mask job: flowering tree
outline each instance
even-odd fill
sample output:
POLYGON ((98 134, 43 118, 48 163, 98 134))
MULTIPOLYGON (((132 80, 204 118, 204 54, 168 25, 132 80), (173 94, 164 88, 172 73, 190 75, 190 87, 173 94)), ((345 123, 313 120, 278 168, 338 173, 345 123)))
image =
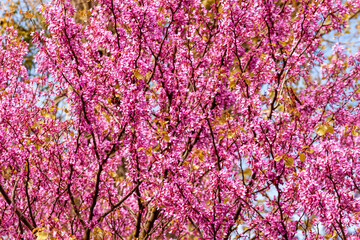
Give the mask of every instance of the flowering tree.
POLYGON ((350 54, 336 44, 328 61, 321 50, 321 36, 331 30, 342 31, 348 21, 360 8, 360 1, 321 0, 279 1, 191 0, 99 0, 90 11, 79 13, 68 1, 56 0, 41 9, 47 25, 46 31, 32 33, 38 48, 37 61, 38 75, 30 78, 22 64, 27 46, 10 27, 0 40, 0 236, 21 239, 317 239, 359 239, 360 185, 360 110, 359 101, 360 53, 350 54), (80 22, 73 19, 80 14, 91 16, 80 22), (321 75, 313 73, 321 66, 321 75))

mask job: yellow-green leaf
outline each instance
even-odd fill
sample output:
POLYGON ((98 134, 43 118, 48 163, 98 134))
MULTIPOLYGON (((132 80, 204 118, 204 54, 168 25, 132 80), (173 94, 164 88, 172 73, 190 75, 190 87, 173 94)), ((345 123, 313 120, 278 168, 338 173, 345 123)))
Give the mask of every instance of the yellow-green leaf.
POLYGON ((41 146, 37 143, 34 144, 34 145, 37 150, 39 150, 41 146))
POLYGON ((300 160, 301 162, 305 161, 305 157, 306 158, 304 153, 300 153, 299 156, 300 154, 300 160))
POLYGON ((218 12, 221 13, 225 12, 224 11, 221 5, 218 7, 218 12))
POLYGON ((286 46, 288 43, 287 42, 279 41, 278 41, 282 46, 286 46))
POLYGON ((332 233, 327 234, 324 236, 326 240, 327 239, 331 239, 331 238, 335 239, 337 235, 337 233, 335 229, 332 233))
POLYGON ((282 112, 286 111, 285 110, 284 105, 280 104, 278 107, 278 110, 282 112))
POLYGON ((145 154, 149 156, 152 155, 152 148, 150 147, 149 146, 146 150, 145 154))
POLYGON ((201 151, 198 155, 200 162, 203 162, 205 157, 203 151, 201 151))
POLYGON ((112 178, 116 178, 117 176, 116 172, 112 171, 110 171, 109 174, 112 178))
POLYGON ((283 157, 284 156, 278 156, 274 158, 274 162, 275 160, 276 162, 281 160, 283 157))
POLYGON ((163 139, 167 142, 171 141, 170 140, 169 137, 167 133, 165 133, 163 139))
POLYGON ((199 166, 198 165, 194 165, 193 168, 194 170, 198 170, 199 168, 199 166))
POLYGON ((318 127, 316 131, 317 135, 322 136, 324 136, 326 134, 327 130, 326 126, 321 125, 321 126, 318 127))
POLYGON ((294 163, 294 159, 291 157, 286 157, 288 158, 284 159, 285 166, 290 167, 292 167, 294 163))
POLYGON ((230 81, 229 87, 230 89, 234 89, 236 85, 236 81, 234 79, 230 81))
POLYGON ((250 168, 246 168, 243 172, 244 175, 247 176, 251 176, 252 172, 250 168))
POLYGON ((111 115, 105 114, 105 119, 106 117, 107 122, 110 122, 111 119, 110 116, 111 115))
POLYGON ((145 78, 145 79, 149 80, 152 74, 152 72, 150 71, 146 73, 145 78))
POLYGON ((235 134, 234 132, 227 132, 227 138, 231 139, 232 138, 236 135, 235 134))
POLYGON ((37 240, 46 240, 48 237, 48 233, 46 232, 38 232, 37 234, 36 232, 37 240))
POLYGON ((269 96, 271 99, 274 95, 274 91, 270 91, 269 96))
POLYGON ((352 135, 357 137, 358 135, 359 137, 359 132, 355 130, 350 131, 352 132, 352 135))
POLYGON ((219 120, 219 123, 220 125, 224 125, 226 122, 226 120, 222 118, 222 119, 219 120))
POLYGON ((334 127, 332 125, 328 125, 327 127, 327 131, 332 134, 333 132, 334 134, 334 127))
POLYGON ((309 149, 306 150, 306 152, 311 153, 315 152, 314 151, 314 150, 309 148, 309 149))
POLYGON ((144 79, 144 76, 137 70, 135 70, 134 75, 137 79, 144 79))

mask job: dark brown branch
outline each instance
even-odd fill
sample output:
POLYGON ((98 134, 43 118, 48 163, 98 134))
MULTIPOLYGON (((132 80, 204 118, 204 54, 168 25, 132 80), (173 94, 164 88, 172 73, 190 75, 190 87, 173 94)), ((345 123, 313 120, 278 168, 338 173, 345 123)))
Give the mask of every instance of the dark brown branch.
POLYGON ((141 181, 131 190, 130 191, 130 192, 122 198, 119 202, 114 205, 99 218, 99 222, 104 219, 107 215, 114 211, 114 210, 120 206, 121 206, 121 204, 131 196, 134 191, 136 191, 136 190, 142 182, 141 181))
POLYGON ((4 198, 5 200, 8 204, 13 206, 15 213, 18 217, 30 231, 33 231, 35 228, 25 217, 13 204, 10 198, 2 186, 0 184, 0 192, 4 198))

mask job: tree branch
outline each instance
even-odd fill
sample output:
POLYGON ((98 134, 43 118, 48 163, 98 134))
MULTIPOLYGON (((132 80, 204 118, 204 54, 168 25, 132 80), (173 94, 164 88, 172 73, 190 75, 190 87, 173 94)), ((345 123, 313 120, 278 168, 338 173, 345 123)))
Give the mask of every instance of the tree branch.
POLYGON ((16 207, 13 203, 8 195, 2 186, 0 184, 0 192, 3 196, 5 200, 8 204, 13 206, 15 213, 24 224, 30 231, 33 231, 35 228, 25 217, 16 207))

